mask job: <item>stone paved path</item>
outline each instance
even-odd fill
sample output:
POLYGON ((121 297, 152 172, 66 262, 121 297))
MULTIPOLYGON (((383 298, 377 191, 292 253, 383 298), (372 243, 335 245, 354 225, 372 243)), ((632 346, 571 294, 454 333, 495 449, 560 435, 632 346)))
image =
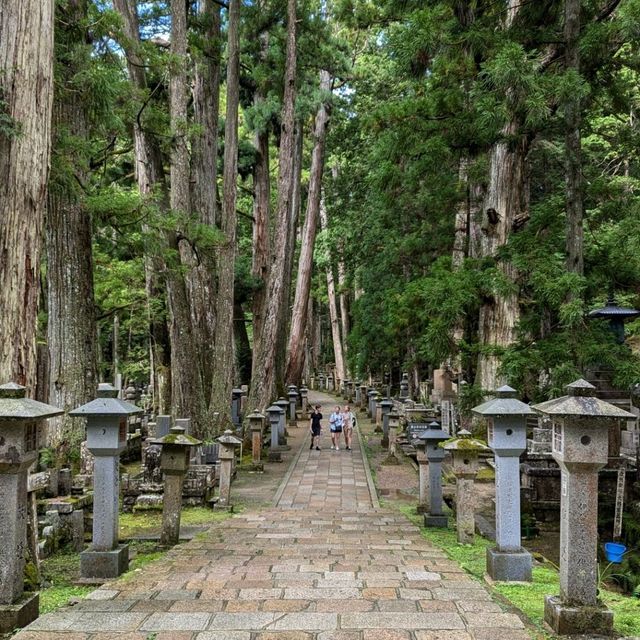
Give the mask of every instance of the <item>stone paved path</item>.
POLYGON ((43 616, 16 636, 16 640, 283 640, 522 640, 529 638, 519 618, 493 602, 485 587, 471 578, 420 535, 419 529, 398 513, 377 507, 377 499, 368 492, 367 472, 359 445, 352 451, 310 451, 308 438, 276 497, 274 508, 243 513, 211 529, 208 533, 171 550, 164 559, 103 586, 74 607, 43 616))

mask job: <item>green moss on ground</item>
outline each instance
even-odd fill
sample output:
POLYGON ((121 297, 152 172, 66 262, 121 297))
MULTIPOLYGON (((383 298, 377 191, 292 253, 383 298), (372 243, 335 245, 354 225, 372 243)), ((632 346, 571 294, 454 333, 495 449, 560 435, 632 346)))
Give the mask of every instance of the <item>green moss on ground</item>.
MULTIPOLYGON (((119 536, 121 540, 127 540, 144 535, 150 535, 160 532, 162 521, 162 510, 151 509, 127 513, 121 513, 119 519, 119 536)), ((189 507, 182 510, 181 519, 181 525, 211 525, 229 518, 232 514, 225 512, 216 512, 204 507, 189 507)), ((236 507, 235 513, 239 512, 236 507)))

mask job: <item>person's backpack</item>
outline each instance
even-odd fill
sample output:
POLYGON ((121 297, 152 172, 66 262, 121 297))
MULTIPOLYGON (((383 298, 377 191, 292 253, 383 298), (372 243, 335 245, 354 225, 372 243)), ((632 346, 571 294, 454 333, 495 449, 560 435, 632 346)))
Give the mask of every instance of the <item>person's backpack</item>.
POLYGON ((352 414, 351 423, 352 421, 352 427, 355 428, 357 427, 357 422, 356 415, 354 414, 352 414))

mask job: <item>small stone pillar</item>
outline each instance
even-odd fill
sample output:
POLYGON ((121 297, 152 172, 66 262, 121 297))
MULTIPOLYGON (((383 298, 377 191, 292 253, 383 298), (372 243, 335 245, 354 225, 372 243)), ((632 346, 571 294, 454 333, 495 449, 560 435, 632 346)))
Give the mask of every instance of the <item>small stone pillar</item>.
POLYGON ((1 529, 0 558, 0 634, 9 633, 15 628, 26 626, 39 616, 39 593, 24 593, 25 551, 28 547, 27 540, 28 496, 28 469, 37 459, 43 423, 47 418, 62 414, 63 411, 53 406, 25 398, 25 387, 12 383, 0 385, 0 525, 1 529))
POLYGON ((368 414, 370 419, 375 422, 375 398, 378 392, 374 388, 370 388, 367 392, 368 406, 368 414))
POLYGON ((261 460, 262 434, 264 422, 264 416, 255 409, 248 417, 252 446, 252 466, 255 471, 264 471, 264 466, 261 460))
MULTIPOLYGON (((389 415, 393 407, 393 403, 388 397, 378 403, 380 408, 382 427, 382 431, 383 435, 381 441, 381 446, 387 450, 389 447, 389 415)), ((379 423, 378 418, 376 418, 376 422, 379 423)))
POLYGON ((301 401, 301 409, 304 420, 309 411, 308 394, 308 387, 302 385, 299 390, 301 401))
POLYGON ((416 513, 421 514, 427 513, 429 509, 428 492, 429 488, 428 473, 429 465, 426 457, 425 446, 425 441, 418 438, 415 442, 416 451, 417 453, 416 458, 419 468, 419 488, 418 503, 416 507, 416 513))
POLYGON ((297 420, 296 413, 298 397, 299 395, 295 388, 290 388, 288 392, 289 404, 289 427, 297 427, 297 420))
POLYGON ((281 397, 274 404, 279 407, 282 411, 280 416, 279 439, 279 446, 283 447, 287 446, 287 439, 288 433, 286 428, 287 420, 287 414, 290 408, 290 404, 288 400, 281 397))
POLYGON ((457 437, 440 444, 447 451, 451 451, 453 458, 453 471, 456 477, 456 515, 457 537, 458 542, 462 544, 470 544, 474 541, 475 525, 474 509, 475 505, 474 488, 474 481, 478 471, 478 452, 489 449, 482 441, 473 439, 470 432, 464 429, 459 431, 457 437))
POLYGON ((182 494, 184 477, 189 467, 192 447, 200 445, 201 441, 186 435, 183 427, 174 426, 168 435, 153 441, 153 444, 162 445, 160 461, 160 467, 164 477, 163 516, 160 544, 164 546, 172 546, 178 544, 179 540, 182 503, 182 494))
POLYGON ((388 436, 388 444, 389 454, 382 464, 389 465, 396 465, 400 463, 396 454, 396 436, 400 421, 400 415, 397 411, 393 410, 387 414, 388 436))
POLYGON ((361 407, 361 386, 360 382, 355 382, 354 392, 355 394, 354 402, 357 407, 361 407))
MULTIPOLYGON (((442 488, 442 463, 446 454, 443 448, 438 445, 449 438, 449 434, 443 430, 437 421, 432 421, 427 425, 427 429, 419 435, 419 439, 424 443, 425 456, 428 463, 428 476, 426 480, 428 488, 428 508, 424 518, 425 527, 448 527, 448 517, 443 514, 442 505, 443 501, 442 488)), ((422 472, 423 465, 419 468, 422 472)), ((421 480, 421 487, 424 485, 421 480)))
POLYGON ((488 420, 488 444, 495 456, 496 547, 488 549, 486 558, 488 575, 493 579, 499 581, 532 581, 532 559, 530 553, 523 549, 521 543, 520 482, 520 454, 526 450, 526 417, 534 412, 528 405, 517 399, 515 390, 508 386, 503 386, 496 391, 495 398, 474 408, 473 413, 488 420))
POLYGON ((241 440, 234 436, 232 430, 226 430, 222 436, 216 440, 220 445, 220 467, 219 490, 219 499, 216 504, 216 508, 232 510, 232 506, 230 498, 232 469, 233 465, 235 447, 241 444, 241 440))
POLYGON ((582 378, 566 387, 568 395, 532 406, 535 410, 553 420, 552 443, 552 455, 561 468, 560 559, 560 595, 546 597, 544 620, 558 634, 610 634, 613 626, 613 613, 604 606, 597 596, 597 551, 598 471, 607 463, 609 428, 612 424, 632 418, 632 414, 595 397, 596 388, 582 378))
POLYGON ((348 401, 349 399, 349 389, 351 384, 352 384, 350 380, 349 381, 348 379, 343 381, 342 385, 342 389, 343 399, 348 401))
POLYGON ((119 455, 126 448, 128 416, 141 412, 140 408, 130 403, 117 398, 118 390, 109 384, 102 383, 98 385, 97 399, 69 412, 70 416, 87 418, 87 448, 95 456, 94 471, 93 535, 92 545, 80 555, 80 568, 83 579, 104 580, 116 577, 127 570, 129 558, 128 545, 118 545, 119 501, 119 455))
POLYGON ((281 450, 279 444, 280 421, 281 409, 274 404, 267 409, 267 414, 268 414, 271 433, 270 449, 268 458, 270 462, 281 462, 281 450))
POLYGON ((238 388, 232 389, 231 412, 231 419, 234 426, 238 429, 241 425, 241 407, 242 389, 238 388))
POLYGON ((409 399, 409 382, 407 373, 402 373, 402 379, 400 383, 400 391, 399 396, 401 400, 409 399))
POLYGON ((367 408, 368 399, 367 392, 367 386, 361 383, 360 387, 360 395, 359 406, 362 411, 365 411, 367 408))
POLYGON ((325 377, 323 373, 318 374, 318 378, 319 390, 324 392, 325 388, 325 377))

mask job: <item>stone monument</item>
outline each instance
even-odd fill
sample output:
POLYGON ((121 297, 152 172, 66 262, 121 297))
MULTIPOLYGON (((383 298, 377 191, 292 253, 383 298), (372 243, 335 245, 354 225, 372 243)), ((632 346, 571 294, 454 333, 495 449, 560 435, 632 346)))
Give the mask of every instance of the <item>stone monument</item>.
POLYGON ((141 412, 137 406, 117 398, 118 390, 110 384, 99 383, 96 399, 69 412, 70 416, 87 418, 87 444, 89 451, 95 456, 94 469, 93 538, 91 547, 80 554, 81 576, 86 579, 103 580, 116 577, 127 570, 129 558, 128 545, 119 545, 118 536, 120 479, 119 474, 119 455, 126 448, 128 416, 141 412))
POLYGON ((24 397, 26 388, 14 383, 0 385, 0 525, 2 529, 0 548, 0 634, 11 632, 14 628, 26 626, 39 616, 39 593, 24 593, 25 554, 27 547, 28 481, 28 469, 37 460, 43 422, 48 418, 62 414, 59 408, 24 397))
MULTIPOLYGON (((438 445, 448 439, 449 434, 445 432, 437 421, 432 421, 427 425, 427 429, 420 434, 419 438, 424 444, 425 457, 428 463, 428 477, 426 481, 428 488, 428 506, 424 518, 425 527, 448 527, 448 517, 443 514, 442 505, 443 501, 442 490, 442 463, 447 453, 438 445)), ((422 488, 424 480, 420 482, 422 488)))
POLYGON ((597 551, 598 471, 608 462, 608 443, 610 426, 625 420, 632 419, 634 415, 595 397, 596 388, 587 381, 580 379, 567 386, 567 396, 534 405, 533 409, 553 419, 552 438, 552 455, 561 468, 560 563, 560 596, 546 596, 544 620, 557 634, 608 634, 612 631, 613 615, 598 599, 597 551))
POLYGON ((527 405, 517 399, 515 390, 508 386, 503 386, 496 391, 495 398, 476 407, 472 410, 475 415, 488 420, 488 444, 495 456, 496 548, 487 549, 487 573, 492 579, 500 581, 531 581, 532 561, 530 553, 523 549, 521 543, 520 487, 520 455, 526 450, 526 435, 527 417, 535 412, 527 405))
POLYGON ((230 497, 232 469, 235 453, 234 454, 235 447, 240 445, 242 441, 233 435, 232 430, 226 430, 222 436, 216 440, 220 445, 220 467, 219 490, 219 499, 215 506, 218 508, 232 510, 233 508, 230 497))
POLYGON ((265 416, 256 410, 254 410, 248 417, 250 432, 251 432, 252 454, 252 466, 255 471, 264 471, 264 465, 261 459, 262 434, 265 416))
POLYGON ((378 404, 380 408, 382 427, 382 431, 383 435, 381 441, 381 446, 386 449, 390 448, 389 447, 389 414, 393 406, 393 402, 388 398, 386 398, 381 401, 378 404))

